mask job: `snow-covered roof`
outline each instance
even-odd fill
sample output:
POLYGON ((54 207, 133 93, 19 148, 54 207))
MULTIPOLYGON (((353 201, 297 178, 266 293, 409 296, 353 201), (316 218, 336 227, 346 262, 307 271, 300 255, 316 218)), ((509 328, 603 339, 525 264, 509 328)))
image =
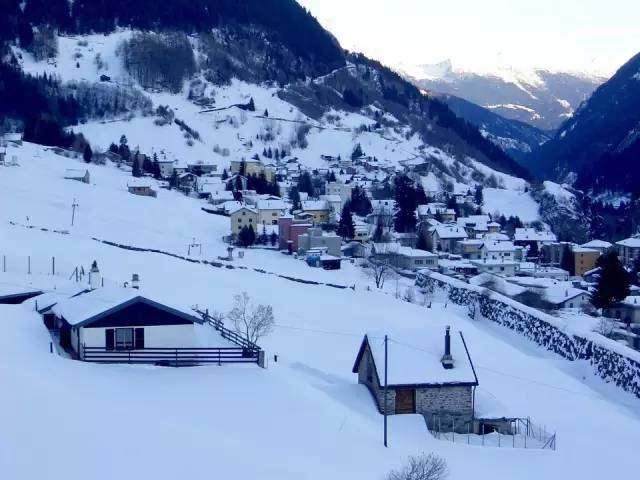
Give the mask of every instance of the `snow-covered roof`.
POLYGON ((612 244, 606 241, 595 239, 597 240, 592 240, 588 242, 581 245, 581 247, 587 248, 602 249, 607 249, 612 247, 612 244))
POLYGON ((87 290, 87 287, 82 286, 78 286, 74 289, 65 289, 50 291, 37 296, 32 299, 35 309, 37 305, 37 312, 42 312, 61 302, 87 290))
POLYGON ((170 311, 176 315, 196 323, 201 323, 200 319, 193 315, 192 311, 184 308, 171 305, 143 296, 139 290, 131 288, 107 287, 102 287, 74 297, 63 300, 54 305, 52 309, 56 316, 64 318, 66 322, 73 326, 77 326, 89 323, 103 317, 114 310, 138 301, 142 301, 170 311))
MULTIPOLYGON (((455 367, 446 370, 441 362, 444 351, 444 344, 445 332, 442 328, 426 324, 420 330, 412 332, 406 330, 395 332, 390 332, 388 338, 388 363, 387 381, 389 386, 421 385, 477 384, 477 380, 470 360, 459 332, 452 331, 450 335, 451 341, 451 353, 455 367)), ((385 358, 384 338, 385 332, 368 332, 363 341, 354 368, 355 373, 367 343, 371 352, 380 384, 384 386, 385 372, 385 358)))
POLYGON ((302 210, 305 211, 312 211, 327 210, 329 209, 326 200, 306 200, 301 202, 302 210))
POLYGON ((572 248, 573 253, 595 253, 600 254, 600 251, 592 248, 580 247, 573 247, 573 250, 572 248))
MULTIPOLYGON (((257 210, 251 207, 246 206, 248 205, 238 204, 240 205, 231 206, 231 208, 227 210, 230 215, 232 215, 243 210, 245 210, 255 214, 257 214, 257 210)), ((231 203, 226 201, 225 206, 225 211, 226 209, 226 203, 231 203)))
POLYGON ((516 249, 515 245, 509 241, 490 241, 492 240, 483 242, 483 248, 491 252, 514 252, 516 249))
POLYGON ((632 237, 616 242, 616 245, 634 248, 640 248, 640 237, 632 237))
POLYGON ((403 246, 398 243, 374 243, 374 247, 377 253, 384 254, 386 253, 391 254, 403 255, 403 256, 420 258, 425 257, 437 257, 437 254, 424 250, 403 246))
POLYGON ((463 227, 455 225, 440 225, 435 227, 435 231, 441 239, 467 239, 467 234, 463 227))
POLYGON ((537 231, 533 228, 516 228, 514 236, 514 241, 528 241, 549 242, 553 242, 557 241, 557 237, 553 232, 547 231, 537 231))
POLYGON ((482 235, 482 238, 486 240, 503 241, 510 241, 509 237, 505 234, 501 233, 486 233, 482 235))
POLYGON ((279 200, 258 200, 256 207, 258 210, 287 210, 287 204, 283 200, 277 199, 279 200))
POLYGON ((334 194, 330 194, 328 195, 324 195, 323 194, 322 199, 327 201, 330 202, 341 202, 342 200, 340 196, 341 195, 334 194))

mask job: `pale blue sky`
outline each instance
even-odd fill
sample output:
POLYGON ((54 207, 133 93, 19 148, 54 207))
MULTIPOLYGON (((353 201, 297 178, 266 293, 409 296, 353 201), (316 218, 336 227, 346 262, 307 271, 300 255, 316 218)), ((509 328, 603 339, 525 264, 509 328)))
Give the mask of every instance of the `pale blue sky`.
POLYGON ((345 48, 361 52, 390 66, 398 67, 437 62, 450 58, 457 67, 478 70, 492 70, 499 66, 511 65, 517 68, 542 67, 558 70, 595 70, 609 74, 640 50, 640 0, 443 0, 439 1, 425 0, 298 0, 334 34, 345 48))

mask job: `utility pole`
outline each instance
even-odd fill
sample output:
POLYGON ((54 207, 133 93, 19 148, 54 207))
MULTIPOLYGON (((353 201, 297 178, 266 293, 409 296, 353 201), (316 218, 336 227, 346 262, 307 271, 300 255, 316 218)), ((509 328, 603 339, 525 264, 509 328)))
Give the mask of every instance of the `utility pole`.
POLYGON ((75 210, 79 205, 76 200, 75 197, 72 204, 72 219, 71 224, 73 227, 74 223, 75 215, 75 210))
POLYGON ((387 439, 387 416, 388 382, 388 337, 389 336, 385 335, 384 342, 384 347, 385 355, 384 366, 385 370, 384 377, 384 446, 388 448, 387 439))

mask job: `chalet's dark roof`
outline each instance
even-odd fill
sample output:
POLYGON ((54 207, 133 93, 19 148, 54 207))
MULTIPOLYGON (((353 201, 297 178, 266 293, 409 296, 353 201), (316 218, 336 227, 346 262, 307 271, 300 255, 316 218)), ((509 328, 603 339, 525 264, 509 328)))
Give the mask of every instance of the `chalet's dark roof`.
POLYGON ((202 323, 202 319, 194 315, 188 310, 180 307, 170 306, 164 302, 160 302, 141 295, 138 290, 129 288, 100 288, 57 303, 52 310, 58 317, 62 318, 70 325, 78 327, 105 326, 110 322, 104 319, 110 318, 117 323, 127 320, 117 313, 129 308, 130 317, 146 317, 153 310, 168 314, 152 323, 145 319, 144 324, 163 324, 163 325, 193 323, 202 323))

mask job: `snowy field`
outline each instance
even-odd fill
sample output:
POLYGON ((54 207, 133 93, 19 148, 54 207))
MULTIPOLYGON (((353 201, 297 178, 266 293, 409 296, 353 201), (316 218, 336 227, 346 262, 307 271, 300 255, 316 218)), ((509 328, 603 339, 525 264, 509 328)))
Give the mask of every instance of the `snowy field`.
POLYGON ((8 155, 18 155, 20 166, 0 169, 0 251, 10 258, 55 256, 61 266, 88 265, 96 259, 105 278, 120 284, 138 272, 143 291, 184 307, 194 305, 224 312, 231 308, 233 294, 246 290, 256 302, 272 304, 278 326, 262 343, 270 359, 266 371, 252 366, 203 367, 176 369, 142 366, 108 366, 74 362, 49 353, 49 338, 39 318, 26 306, 0 306, 0 425, 0 470, 10 479, 110 479, 116 477, 207 479, 231 475, 272 479, 383 478, 388 470, 399 466, 410 453, 435 452, 447 459, 452 479, 474 478, 501 479, 631 478, 640 467, 636 444, 640 434, 640 401, 595 378, 586 364, 567 362, 486 321, 467 319, 464 312, 438 298, 431 309, 397 300, 391 295, 365 289, 371 282, 352 264, 334 273, 318 270, 276 252, 250 250, 242 261, 245 265, 326 282, 357 285, 354 291, 302 284, 248 270, 214 268, 156 254, 127 251, 95 242, 91 237, 169 250, 184 255, 193 235, 204 243, 203 257, 210 259, 225 252, 220 236, 228 230, 228 219, 202 213, 202 202, 160 189, 157 199, 132 196, 126 190, 127 175, 110 166, 91 166, 91 185, 62 179, 64 169, 81 164, 27 144, 8 155), (445 325, 464 332, 481 383, 475 394, 477 416, 527 416, 557 433, 557 451, 471 445, 432 438, 419 416, 391 418, 389 449, 382 446, 382 421, 369 394, 351 371, 360 341, 365 331, 387 332, 391 338, 414 338, 418 346, 426 324, 444 332, 445 325), (66 235, 11 225, 9 221, 69 231, 66 235), (75 226, 70 227, 72 199, 77 199, 75 226))

